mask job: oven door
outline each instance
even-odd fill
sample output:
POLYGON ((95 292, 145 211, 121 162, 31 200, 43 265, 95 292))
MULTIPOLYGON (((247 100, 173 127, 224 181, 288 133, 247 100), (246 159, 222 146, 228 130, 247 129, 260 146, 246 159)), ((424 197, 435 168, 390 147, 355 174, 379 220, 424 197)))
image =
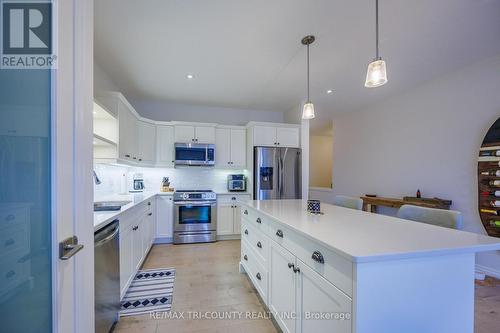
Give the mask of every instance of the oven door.
POLYGON ((213 166, 215 161, 215 146, 211 144, 193 144, 175 143, 175 164, 178 165, 210 166, 213 166))
POLYGON ((175 232, 188 231, 215 231, 217 228, 217 213, 216 202, 204 201, 197 201, 187 202, 175 202, 175 223, 174 230, 175 232))

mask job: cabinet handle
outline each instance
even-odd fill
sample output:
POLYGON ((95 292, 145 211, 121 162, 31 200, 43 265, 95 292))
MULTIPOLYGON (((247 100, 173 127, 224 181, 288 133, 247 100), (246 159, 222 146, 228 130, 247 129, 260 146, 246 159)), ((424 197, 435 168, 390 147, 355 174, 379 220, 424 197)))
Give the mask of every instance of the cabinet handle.
POLYGON ((243 259, 244 257, 244 260, 248 261, 248 259, 247 255, 244 255, 243 259))
POLYGON ((288 268, 294 268, 294 264, 292 263, 288 263, 288 268))
POLYGON ((14 220, 15 220, 15 216, 11 214, 5 217, 5 221, 9 221, 7 222, 14 220))
POLYGON ((232 197, 232 200, 236 200, 236 197, 232 197))
POLYGON ((312 259, 317 262, 323 264, 324 264, 324 258, 320 251, 314 251, 312 255, 312 259))
POLYGON ((148 206, 151 206, 151 202, 148 202, 148 206))
POLYGON ((261 280, 261 276, 259 272, 258 274, 257 272, 256 277, 258 280, 261 280))
POLYGON ((133 157, 134 160, 138 159, 136 158, 138 157, 133 157))
POLYGON ((246 228, 244 232, 247 236, 248 234, 248 230, 246 228))
POLYGON ((262 245, 260 241, 258 243, 257 241, 257 246, 258 248, 262 248, 262 245))
POLYGON ((142 161, 142 159, 140 158, 137 160, 142 161))
POLYGON ((257 218, 256 221, 257 223, 261 224, 262 222, 260 218, 257 218))
POLYGON ((244 212, 244 215, 248 215, 248 211, 246 209, 244 212))
POLYGON ((276 237, 277 236, 281 238, 283 238, 284 235, 283 234, 282 230, 278 229, 276 233, 276 237))
POLYGON ((152 216, 152 213, 148 213, 148 216, 152 216))
POLYGON ((123 155, 127 158, 130 158, 132 156, 128 154, 123 155))
POLYGON ((298 267, 295 268, 294 266, 293 271, 295 273, 300 273, 300 268, 298 267))

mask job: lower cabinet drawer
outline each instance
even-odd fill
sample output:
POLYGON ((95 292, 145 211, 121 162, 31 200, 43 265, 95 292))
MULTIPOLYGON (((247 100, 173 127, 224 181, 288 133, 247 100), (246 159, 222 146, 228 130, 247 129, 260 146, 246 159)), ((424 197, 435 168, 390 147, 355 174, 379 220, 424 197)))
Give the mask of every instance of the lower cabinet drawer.
POLYGON ((256 288, 265 304, 269 303, 268 302, 268 270, 258 261, 256 253, 252 249, 250 245, 244 240, 242 240, 241 245, 241 260, 242 264, 251 280, 255 288, 256 288))
POLYGON ((269 237, 277 243, 292 253, 311 268, 349 296, 352 297, 353 282, 353 269, 352 262, 332 251, 314 242, 292 230, 273 221, 269 221, 269 237))
POLYGON ((254 226, 256 228, 266 234, 268 230, 268 219, 266 218, 261 214, 257 211, 249 208, 246 206, 242 206, 241 212, 242 220, 243 221, 248 221, 250 225, 254 226))
POLYGON ((260 231, 256 228, 252 227, 248 221, 242 221, 242 239, 246 240, 258 256, 263 266, 267 268, 267 261, 269 250, 269 239, 260 231))

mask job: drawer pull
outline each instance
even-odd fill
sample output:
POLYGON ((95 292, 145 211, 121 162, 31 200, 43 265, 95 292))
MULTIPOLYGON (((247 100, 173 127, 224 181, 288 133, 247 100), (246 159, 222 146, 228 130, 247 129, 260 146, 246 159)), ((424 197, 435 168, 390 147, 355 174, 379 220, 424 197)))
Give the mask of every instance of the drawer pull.
POLYGON ((148 206, 151 206, 151 202, 148 202, 148 206))
POLYGON ((8 272, 7 272, 5 276, 6 276, 7 279, 9 279, 16 275, 16 272, 12 270, 8 272))
POLYGON ((148 213, 148 216, 152 216, 152 213, 148 213))
POLYGON ((10 221, 15 220, 15 216, 11 214, 11 215, 6 216, 5 221, 10 221))
POLYGON ((258 243, 257 241, 257 246, 258 248, 262 248, 262 245, 260 241, 258 243))
POLYGON ((324 258, 320 251, 314 251, 312 255, 312 259, 317 262, 323 264, 324 264, 324 258))
POLYGON ((262 222, 260 218, 257 218, 256 221, 257 223, 261 224, 262 222))
POLYGON ((277 236, 281 238, 283 238, 284 235, 283 234, 282 230, 278 229, 276 233, 276 237, 277 236))
POLYGON ((248 210, 245 210, 244 213, 244 215, 248 215, 248 210))
POLYGON ((288 263, 288 268, 294 268, 294 264, 292 263, 288 263))
POLYGON ((5 244, 5 247, 7 247, 12 245, 16 242, 11 238, 7 240, 6 240, 4 244, 5 244))
POLYGON ((243 259, 244 257, 244 260, 248 261, 248 259, 247 255, 244 255, 243 259))
POLYGON ((248 230, 246 228, 244 232, 247 236, 248 234, 248 230))
POLYGON ((256 277, 258 280, 261 280, 261 276, 259 272, 258 274, 257 272, 256 277))
POLYGON ((300 268, 298 267, 295 268, 294 266, 293 271, 295 273, 300 273, 300 268))

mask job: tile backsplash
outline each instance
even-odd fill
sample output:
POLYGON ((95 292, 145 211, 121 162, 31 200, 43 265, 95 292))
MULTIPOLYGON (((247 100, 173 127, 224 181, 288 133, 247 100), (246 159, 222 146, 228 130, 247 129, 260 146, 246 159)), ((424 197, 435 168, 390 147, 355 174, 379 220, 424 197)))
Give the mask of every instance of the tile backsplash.
POLYGON ((232 174, 248 174, 247 170, 231 170, 207 168, 190 167, 178 168, 153 168, 133 167, 103 164, 95 164, 94 169, 101 181, 101 185, 94 185, 94 194, 95 198, 105 197, 110 195, 122 193, 124 191, 128 191, 131 185, 129 180, 134 173, 142 173, 144 178, 146 191, 159 191, 163 177, 169 177, 171 184, 176 190, 185 189, 208 189, 217 192, 222 192, 227 191, 227 175, 232 174))

